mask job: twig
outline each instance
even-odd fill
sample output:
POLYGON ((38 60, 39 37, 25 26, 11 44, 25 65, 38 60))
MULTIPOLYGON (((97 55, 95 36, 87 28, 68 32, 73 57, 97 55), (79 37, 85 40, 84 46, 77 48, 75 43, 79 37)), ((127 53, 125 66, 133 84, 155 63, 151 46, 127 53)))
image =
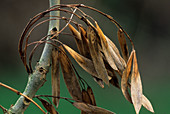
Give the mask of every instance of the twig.
MULTIPOLYGON (((34 101, 29 97, 23 94, 17 90, 7 85, 0 82, 0 86, 2 86, 14 92, 18 95, 24 96, 27 100, 28 102, 28 100, 32 102, 34 104, 45 114, 45 111, 34 101)), ((5 108, 0 107, 3 109, 5 108)))

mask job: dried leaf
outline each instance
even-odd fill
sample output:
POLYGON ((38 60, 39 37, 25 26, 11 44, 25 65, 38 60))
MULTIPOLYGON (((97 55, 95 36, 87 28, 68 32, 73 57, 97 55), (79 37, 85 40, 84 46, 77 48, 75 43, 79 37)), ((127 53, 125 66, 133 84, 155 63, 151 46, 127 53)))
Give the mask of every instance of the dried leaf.
POLYGON ((78 49, 81 55, 82 54, 83 56, 84 52, 85 54, 83 44, 81 36, 81 34, 70 24, 68 25, 71 31, 75 37, 76 38, 74 38, 78 49))
POLYGON ((129 57, 128 46, 127 45, 125 36, 122 30, 120 29, 119 28, 117 35, 118 33, 118 39, 121 49, 122 54, 125 61, 127 62, 129 57))
POLYGON ((114 86, 120 89, 119 82, 118 83, 118 78, 115 76, 111 77, 111 80, 108 81, 114 86))
MULTIPOLYGON (((52 51, 52 65, 51 72, 52 76, 51 74, 52 78, 51 76, 52 86, 52 95, 55 96, 60 96, 60 79, 59 64, 59 57, 58 50, 54 49, 52 51)), ((52 100, 55 106, 58 108, 59 103, 59 99, 57 98, 52 98, 52 100)))
POLYGON ((94 81, 102 88, 104 88, 104 84, 103 80, 96 77, 93 77, 94 81))
POLYGON ((85 112, 90 113, 103 114, 116 114, 108 110, 95 106, 88 104, 86 104, 82 102, 74 102, 73 105, 74 106, 79 109, 85 112))
POLYGON ((90 97, 91 101, 91 104, 95 106, 96 106, 96 103, 94 95, 92 90, 91 87, 88 86, 87 88, 87 92, 90 97))
POLYGON ((84 103, 91 104, 92 102, 89 95, 87 91, 83 89, 82 92, 82 100, 84 103))
POLYGON ((112 69, 112 68, 108 63, 104 61, 106 69, 107 69, 107 72, 109 76, 109 82, 114 86, 120 89, 120 88, 117 76, 116 75, 114 69, 112 69))
POLYGON ((135 53, 134 49, 131 53, 131 54, 127 63, 126 69, 123 71, 123 73, 121 81, 121 86, 122 92, 125 97, 128 101, 132 103, 132 100, 128 90, 128 82, 129 76, 131 72, 132 68, 132 60, 134 56, 134 51, 135 53))
POLYGON ((58 114, 58 113, 55 109, 53 105, 49 103, 45 100, 40 98, 38 98, 41 102, 42 104, 49 113, 50 111, 50 114, 58 114))
POLYGON ((133 65, 133 67, 131 79, 131 96, 134 107, 137 114, 138 114, 141 108, 142 104, 142 94, 143 96, 142 91, 142 85, 139 72, 138 67, 136 55, 136 52, 134 52, 133 65))
POLYGON ((112 57, 110 49, 111 49, 111 48, 107 41, 105 36, 97 23, 98 22, 95 22, 97 31, 101 42, 102 48, 102 50, 105 56, 107 61, 111 67, 115 70, 118 70, 114 60, 112 57))
POLYGON ((82 54, 83 56, 89 59, 91 59, 89 48, 88 44, 88 40, 86 36, 86 31, 84 29, 84 27, 83 29, 80 25, 79 28, 82 40, 83 44, 84 52, 84 54, 82 54))
POLYGON ((81 55, 76 52, 72 49, 66 45, 65 44, 63 45, 64 47, 76 61, 85 71, 94 76, 98 77, 96 70, 95 70, 93 62, 89 59, 84 57, 84 56, 81 55))
POLYGON ((97 35, 93 29, 89 26, 87 30, 87 37, 89 40, 88 45, 90 50, 90 54, 92 58, 93 63, 96 71, 100 79, 101 79, 108 85, 109 85, 109 81, 108 76, 103 60, 100 50, 99 43, 98 39, 96 35, 97 35))
POLYGON ((152 105, 148 99, 143 95, 142 96, 142 105, 148 110, 153 113, 154 113, 154 111, 152 105))
POLYGON ((124 60, 121 56, 119 51, 116 46, 107 36, 105 36, 106 37, 106 39, 108 41, 108 43, 111 47, 114 52, 113 54, 116 53, 116 55, 118 59, 118 62, 117 65, 118 65, 117 67, 119 68, 119 70, 123 71, 125 69, 126 66, 126 63, 124 60), (119 62, 120 61, 120 62, 119 62), (118 64, 119 63, 119 64, 118 64))
POLYGON ((73 99, 78 100, 82 100, 82 98, 80 86, 78 82, 77 78, 70 62, 71 62, 68 57, 67 57, 65 52, 63 48, 63 47, 60 46, 59 48, 61 51, 59 55, 60 62, 61 66, 64 79, 66 85, 69 92, 73 99))

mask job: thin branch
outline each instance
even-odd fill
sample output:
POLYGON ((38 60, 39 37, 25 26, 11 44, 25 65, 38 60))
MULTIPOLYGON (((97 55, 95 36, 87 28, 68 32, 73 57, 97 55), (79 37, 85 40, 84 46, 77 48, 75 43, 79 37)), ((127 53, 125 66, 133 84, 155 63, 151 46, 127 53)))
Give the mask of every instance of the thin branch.
MULTIPOLYGON (((45 114, 46 114, 44 110, 34 101, 29 97, 23 94, 17 90, 7 85, 0 82, 0 86, 2 86, 14 92, 18 95, 24 96, 27 100, 28 101, 30 101, 34 104, 45 114)), ((5 108, 0 107, 3 109, 5 108)))

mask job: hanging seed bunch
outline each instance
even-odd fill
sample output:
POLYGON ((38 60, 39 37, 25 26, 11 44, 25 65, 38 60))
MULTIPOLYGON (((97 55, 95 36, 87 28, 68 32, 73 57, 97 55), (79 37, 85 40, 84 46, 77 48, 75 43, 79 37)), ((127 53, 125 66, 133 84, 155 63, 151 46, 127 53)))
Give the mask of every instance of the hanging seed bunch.
MULTIPOLYGON (((35 16, 29 21, 22 34, 19 43, 19 52, 24 65, 28 73, 30 74, 34 72, 31 65, 33 56, 36 54, 35 51, 41 44, 47 43, 52 44, 54 48, 52 51, 52 92, 52 101, 57 108, 59 104, 60 94, 60 68, 61 68, 63 77, 68 90, 72 98, 71 101, 67 99, 72 105, 81 110, 81 114, 112 114, 114 113, 104 109, 96 106, 95 98, 93 92, 91 88, 85 80, 79 75, 67 54, 70 54, 74 60, 78 63, 80 67, 90 74, 97 84, 98 83, 103 89, 105 84, 108 85, 112 85, 118 88, 120 88, 124 96, 129 102, 133 104, 136 112, 138 114, 142 106, 143 106, 150 111, 154 112, 151 104, 149 100, 143 95, 142 84, 138 67, 136 52, 134 45, 130 37, 117 21, 114 20, 111 16, 104 13, 94 8, 80 4, 71 4, 67 5, 57 5, 50 8, 40 13, 35 16), (101 25, 97 21, 83 11, 84 7, 86 9, 92 10, 106 17, 110 21, 117 27, 117 38, 119 42, 120 46, 120 51, 117 47, 112 40, 105 35, 99 25, 101 25), (40 39, 39 41, 29 42, 30 36, 33 30, 40 25, 47 22, 52 21, 58 19, 65 22, 65 26, 58 30, 55 28, 52 29, 50 34, 40 39), (59 39, 63 38, 61 36, 67 27, 72 32, 65 34, 73 39, 76 43, 78 53, 69 46, 63 43, 59 39), (70 17, 64 17, 49 15, 49 13, 54 11, 64 12, 70 17), (30 45, 35 45, 28 57, 28 53, 27 49, 30 45), (131 41, 129 46, 126 40, 131 41), (121 83, 118 82, 118 78, 121 78, 121 83), (52 16, 54 18, 47 19, 52 16), (77 18, 78 22, 73 18, 77 18), (48 40, 45 39, 48 37, 48 40)), ((50 110, 55 109, 51 104, 44 100, 38 97, 38 98, 43 104, 46 108, 48 112, 53 113, 58 113, 50 110)))

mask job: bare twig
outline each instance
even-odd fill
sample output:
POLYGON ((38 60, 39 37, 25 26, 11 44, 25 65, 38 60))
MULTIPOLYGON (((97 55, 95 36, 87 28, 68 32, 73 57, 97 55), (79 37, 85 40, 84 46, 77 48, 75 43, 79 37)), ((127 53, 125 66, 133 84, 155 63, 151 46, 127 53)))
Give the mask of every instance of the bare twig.
MULTIPOLYGON (((2 86, 14 92, 18 95, 24 96, 27 100, 28 101, 30 101, 34 104, 45 114, 45 111, 34 101, 29 97, 23 94, 17 90, 7 85, 0 82, 0 86, 2 86)), ((1 106, 1 108, 2 108, 2 107, 1 106)), ((3 107, 3 109, 4 109, 4 108, 3 107)))

